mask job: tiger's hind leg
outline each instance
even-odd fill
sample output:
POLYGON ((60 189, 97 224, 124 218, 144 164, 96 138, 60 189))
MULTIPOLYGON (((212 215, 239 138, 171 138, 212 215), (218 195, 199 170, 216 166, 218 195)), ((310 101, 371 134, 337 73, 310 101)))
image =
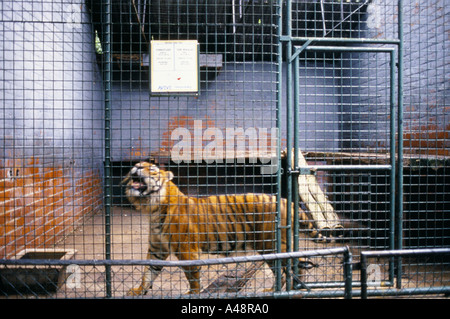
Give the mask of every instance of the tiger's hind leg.
POLYGON ((188 267, 183 267, 184 273, 189 282, 190 288, 190 290, 186 293, 191 294, 199 294, 201 290, 200 271, 201 267, 199 266, 190 266, 188 267))
MULTIPOLYGON (((184 266, 182 268, 189 283, 190 289, 187 294, 199 294, 201 290, 200 269, 202 268, 199 266, 184 266)), ((181 252, 176 253, 178 260, 196 260, 200 259, 200 252, 197 245, 181 245, 181 252)))

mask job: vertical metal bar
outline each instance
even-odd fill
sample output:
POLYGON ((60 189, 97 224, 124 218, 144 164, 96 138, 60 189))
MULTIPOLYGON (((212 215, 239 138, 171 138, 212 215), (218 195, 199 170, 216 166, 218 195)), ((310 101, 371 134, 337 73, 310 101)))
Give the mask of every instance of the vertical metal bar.
MULTIPOLYGON (((395 223, 396 213, 395 215, 396 207, 396 138, 396 124, 395 117, 396 119, 395 100, 395 50, 391 50, 389 58, 390 58, 390 160, 391 164, 390 181, 390 213, 389 236, 389 249, 395 249, 395 223)), ((389 263, 389 281, 393 283, 394 273, 394 263, 392 258, 389 263)))
POLYGON ((362 252, 360 257, 361 275, 361 299, 367 299, 367 259, 363 252, 362 252))
MULTIPOLYGON (((398 53, 398 60, 397 64, 398 72, 398 126, 398 134, 398 152, 397 183, 397 210, 396 214, 397 234, 397 244, 396 249, 402 249, 403 233, 403 166, 403 0, 398 0, 398 34, 399 38, 398 53)), ((397 269, 397 288, 401 288, 401 283, 402 273, 401 275, 402 263, 401 258, 398 258, 397 269)))
MULTIPOLYGON (((286 196, 288 204, 292 202, 292 176, 290 172, 292 169, 292 140, 291 136, 292 132, 292 125, 291 121, 292 117, 292 66, 290 62, 292 51, 292 44, 289 40, 286 44, 286 60, 287 58, 286 72, 286 142, 287 149, 286 164, 287 171, 286 178, 286 196)), ((291 218, 292 214, 291 205, 287 205, 286 220, 286 251, 289 252, 292 250, 291 241, 291 237, 292 233, 291 228, 291 218)), ((291 35, 292 15, 291 13, 292 9, 290 0, 288 0, 286 4, 286 13, 287 17, 286 30, 286 34, 290 39, 291 35)), ((286 272, 286 290, 290 291, 290 279, 289 272, 286 272)), ((286 262, 286 269, 290 269, 291 261, 289 258, 286 262)))
POLYGON ((347 299, 352 299, 352 255, 347 246, 346 248, 347 250, 345 251, 343 255, 344 259, 344 277, 345 285, 344 298, 347 299))
MULTIPOLYGON (((277 253, 281 253, 281 236, 280 221, 281 209, 280 205, 281 199, 281 144, 282 100, 283 74, 282 70, 283 62, 283 49, 281 41, 282 31, 282 8, 284 0, 279 0, 278 4, 277 21, 277 38, 278 44, 277 51, 278 55, 277 60, 278 65, 277 80, 277 107, 276 122, 278 134, 277 139, 277 155, 278 159, 277 180, 277 210, 278 216, 276 220, 276 241, 277 253)), ((281 271, 281 260, 278 258, 275 262, 276 273, 275 284, 275 291, 281 291, 282 274, 281 271)))
MULTIPOLYGON (((103 15, 102 19, 103 23, 103 41, 104 45, 103 60, 104 103, 104 135, 105 133, 104 140, 104 180, 105 186, 104 186, 105 224, 105 259, 107 260, 111 259, 111 229, 110 221, 112 188, 111 169, 111 114, 111 29, 111 19, 112 9, 111 0, 104 0, 102 11, 103 15)), ((111 298, 111 265, 105 265, 106 291, 106 297, 111 298)))
MULTIPOLYGON (((297 56, 294 60, 293 69, 294 67, 294 79, 293 83, 294 87, 294 129, 294 169, 297 170, 297 168, 299 157, 299 116, 299 57, 297 56)), ((298 252, 299 248, 299 191, 298 178, 295 178, 293 185, 294 216, 293 223, 293 250, 298 252)), ((294 260, 294 273, 297 274, 298 272, 298 260, 294 260)))

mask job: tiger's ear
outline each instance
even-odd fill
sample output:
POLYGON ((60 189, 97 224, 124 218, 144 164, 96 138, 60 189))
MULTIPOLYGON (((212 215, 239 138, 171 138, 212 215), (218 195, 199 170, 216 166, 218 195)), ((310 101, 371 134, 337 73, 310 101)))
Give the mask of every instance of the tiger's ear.
POLYGON ((171 171, 167 171, 167 177, 168 181, 171 181, 173 179, 174 175, 171 171))

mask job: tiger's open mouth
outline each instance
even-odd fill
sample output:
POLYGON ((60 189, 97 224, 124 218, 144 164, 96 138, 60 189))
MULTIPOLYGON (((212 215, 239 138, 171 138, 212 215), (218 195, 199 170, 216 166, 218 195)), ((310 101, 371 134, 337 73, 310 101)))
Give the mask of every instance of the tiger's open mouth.
POLYGON ((145 192, 146 191, 148 187, 144 180, 144 179, 137 175, 133 175, 132 177, 132 181, 131 186, 133 189, 137 190, 141 193, 145 192))
POLYGON ((144 196, 149 195, 156 193, 161 190, 161 185, 156 184, 152 186, 153 185, 148 185, 146 181, 146 178, 141 176, 137 174, 132 174, 131 179, 131 184, 129 184, 130 187, 138 192, 139 192, 140 196, 144 196))

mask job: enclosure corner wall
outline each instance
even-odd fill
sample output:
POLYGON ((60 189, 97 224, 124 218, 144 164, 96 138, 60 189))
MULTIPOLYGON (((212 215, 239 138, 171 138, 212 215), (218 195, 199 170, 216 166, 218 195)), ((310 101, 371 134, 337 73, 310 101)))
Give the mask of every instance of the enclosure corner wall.
POLYGON ((103 126, 102 118, 103 96, 101 79, 95 57, 93 31, 84 1, 1 1, 0 22, 2 37, 0 48, 1 69, 0 74, 0 222, 0 257, 11 257, 23 248, 38 247, 49 247, 74 229, 83 218, 101 210, 102 204, 102 186, 103 126))

